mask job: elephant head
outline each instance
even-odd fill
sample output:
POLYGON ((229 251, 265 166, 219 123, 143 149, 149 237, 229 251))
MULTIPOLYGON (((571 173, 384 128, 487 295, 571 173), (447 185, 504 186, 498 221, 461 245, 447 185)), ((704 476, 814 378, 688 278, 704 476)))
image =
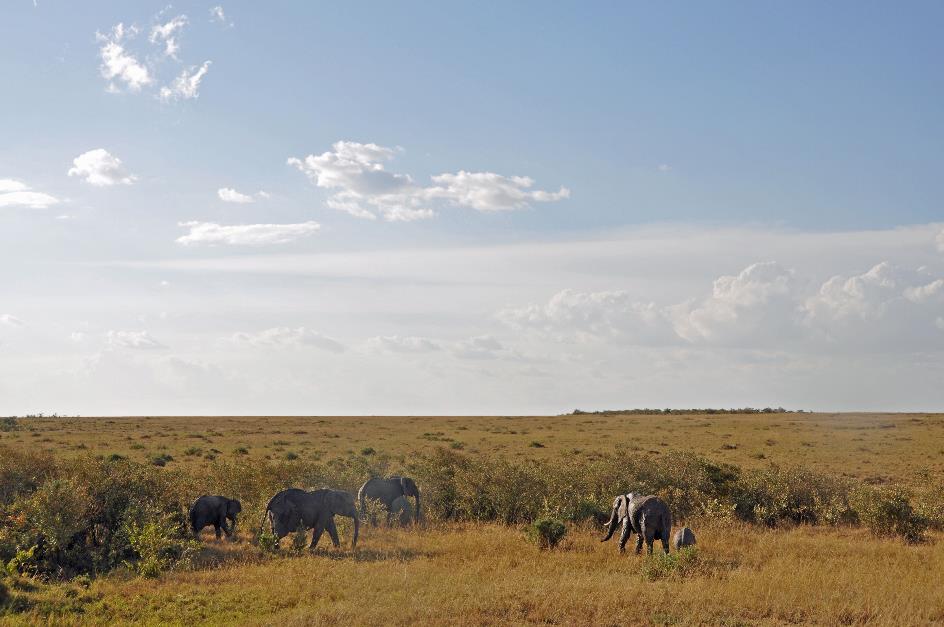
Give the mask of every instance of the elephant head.
POLYGON ((332 515, 339 515, 352 518, 354 527, 352 543, 352 549, 356 548, 359 532, 359 518, 354 495, 348 492, 339 490, 327 490, 324 494, 324 505, 332 515))
POLYGON ((415 513, 414 520, 419 521, 421 512, 420 511, 420 496, 418 488, 414 480, 408 477, 401 477, 400 482, 401 488, 404 496, 415 497, 415 513))
POLYGON ((600 540, 604 542, 611 538, 618 525, 631 515, 631 502, 634 496, 632 493, 618 495, 613 501, 611 517, 605 526, 607 533, 605 537, 600 540))
POLYGON ((228 499, 226 506, 226 516, 232 523, 234 527, 237 521, 237 516, 241 511, 241 505, 240 501, 233 499, 228 499))

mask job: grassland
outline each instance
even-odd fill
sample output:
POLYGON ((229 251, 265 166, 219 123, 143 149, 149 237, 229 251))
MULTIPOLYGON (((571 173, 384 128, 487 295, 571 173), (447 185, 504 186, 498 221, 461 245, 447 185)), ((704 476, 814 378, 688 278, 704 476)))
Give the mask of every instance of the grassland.
MULTIPOLYGON (((365 528, 358 550, 326 548, 314 553, 268 555, 252 544, 254 522, 244 525, 235 542, 216 542, 204 535, 205 545, 190 567, 166 573, 154 581, 120 569, 92 580, 52 581, 12 578, 9 589, 26 603, 0 618, 5 623, 327 624, 681 624, 758 625, 789 624, 932 624, 944 622, 944 544, 940 532, 931 533, 927 542, 912 545, 895 538, 874 538, 864 527, 784 525, 771 529, 734 520, 702 517, 688 521, 699 536, 698 551, 669 558, 617 555, 615 543, 599 544, 599 528, 588 522, 573 524, 561 547, 542 552, 527 541, 520 525, 432 521, 412 530, 365 528)), ((160 472, 206 473, 220 462, 329 460, 336 457, 388 455, 404 460, 439 448, 525 460, 562 460, 615 452, 653 456, 685 451, 750 469, 786 463, 870 484, 919 486, 944 468, 944 415, 822 414, 716 415, 691 416, 593 415, 539 417, 316 417, 21 419, 22 429, 0 434, 0 443, 22 450, 42 448, 59 457, 119 455, 151 464, 158 455, 172 458, 160 472)), ((342 524, 342 539, 351 535, 342 524)))

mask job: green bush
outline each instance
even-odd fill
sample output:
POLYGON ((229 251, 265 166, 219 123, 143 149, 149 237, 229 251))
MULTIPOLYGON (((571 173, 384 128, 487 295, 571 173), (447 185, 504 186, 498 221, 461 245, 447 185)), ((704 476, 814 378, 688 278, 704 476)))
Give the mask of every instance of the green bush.
POLYGON ((528 537, 542 549, 552 549, 558 545, 561 540, 565 537, 567 530, 563 522, 555 519, 541 518, 527 527, 528 537))
POLYGON ((127 523, 125 532, 130 546, 138 559, 126 564, 142 576, 156 578, 173 565, 186 563, 200 546, 181 532, 179 521, 175 520, 173 515, 153 515, 147 522, 141 523, 134 521, 127 523))
POLYGON ((913 543, 924 541, 929 522, 915 511, 910 503, 908 494, 900 488, 863 488, 856 489, 852 496, 853 505, 859 520, 876 536, 897 536, 913 543))
POLYGON ((680 578, 688 576, 696 572, 699 567, 700 561, 697 547, 693 546, 683 548, 676 552, 667 554, 658 550, 642 562, 641 571, 642 578, 648 581, 653 581, 673 577, 680 578))
POLYGON ((16 417, 2 417, 0 420, 0 432, 10 432, 18 430, 20 428, 17 421, 16 417))

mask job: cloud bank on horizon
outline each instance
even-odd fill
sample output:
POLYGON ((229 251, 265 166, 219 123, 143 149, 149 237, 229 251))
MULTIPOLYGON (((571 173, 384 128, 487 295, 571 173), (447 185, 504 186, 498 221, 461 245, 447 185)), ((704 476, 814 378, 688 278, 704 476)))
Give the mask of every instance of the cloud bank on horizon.
POLYGON ((513 6, 504 25, 460 6, 461 20, 401 15, 390 7, 291 7, 277 16, 256 7, 205 4, 179 14, 170 7, 49 7, 26 4, 10 11, 11 36, 0 44, 0 64, 14 97, 0 104, 0 249, 0 413, 534 413, 624 407, 780 405, 808 409, 942 409, 944 396, 944 225, 939 164, 944 92, 913 64, 944 46, 931 27, 935 16, 858 14, 837 48, 836 29, 850 16, 830 10, 806 25, 809 44, 800 51, 784 22, 762 15, 759 26, 729 14, 733 38, 673 18, 673 8, 648 7, 645 29, 616 6, 584 20, 559 7, 541 18, 541 37, 510 27, 532 16, 513 6), (848 74, 872 61, 892 64, 899 72, 837 84, 833 71, 848 74), (548 43, 562 38, 575 43, 568 57, 548 43), (779 71, 761 72, 744 60, 747 53, 779 71), (355 26, 365 31, 358 46, 341 36, 355 26), (733 85, 718 78, 733 72, 745 80, 733 85))

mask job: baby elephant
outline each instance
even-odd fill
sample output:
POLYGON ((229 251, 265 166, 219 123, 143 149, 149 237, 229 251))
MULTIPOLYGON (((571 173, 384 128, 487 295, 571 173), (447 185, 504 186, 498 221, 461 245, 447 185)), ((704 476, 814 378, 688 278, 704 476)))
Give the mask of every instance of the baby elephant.
POLYGON ((197 499, 189 511, 189 517, 193 533, 196 537, 202 529, 210 525, 214 527, 217 540, 221 539, 221 531, 230 537, 236 525, 237 515, 241 510, 241 505, 239 501, 222 496, 215 496, 203 495, 197 499), (231 521, 231 525, 227 527, 227 520, 231 521))
POLYGON ((678 550, 684 547, 693 546, 696 544, 696 539, 692 530, 688 527, 683 527, 674 534, 673 543, 676 550, 678 550))

